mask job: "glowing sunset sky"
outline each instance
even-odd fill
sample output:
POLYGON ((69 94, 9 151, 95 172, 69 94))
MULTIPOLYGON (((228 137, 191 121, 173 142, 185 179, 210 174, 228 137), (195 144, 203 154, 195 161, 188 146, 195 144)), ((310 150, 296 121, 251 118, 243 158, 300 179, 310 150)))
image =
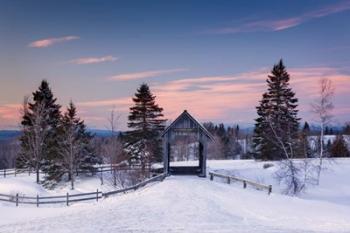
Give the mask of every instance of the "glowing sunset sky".
POLYGON ((202 121, 223 122, 229 124, 238 123, 251 126, 256 115, 255 108, 266 86, 265 80, 274 63, 282 57, 291 76, 291 84, 299 100, 300 117, 316 124, 310 110, 310 105, 317 93, 318 79, 328 77, 334 82, 336 89, 334 119, 334 124, 341 124, 350 119, 350 1, 323 1, 319 0, 297 1, 126 1, 21 1, 5 0, 0 3, 0 129, 18 128, 21 103, 25 95, 30 95, 38 86, 42 79, 47 79, 59 103, 65 107, 71 99, 77 104, 80 115, 87 123, 90 128, 105 128, 109 112, 113 107, 122 114, 119 128, 125 129, 128 109, 131 105, 131 97, 142 82, 148 82, 167 119, 173 119, 185 109, 202 121))

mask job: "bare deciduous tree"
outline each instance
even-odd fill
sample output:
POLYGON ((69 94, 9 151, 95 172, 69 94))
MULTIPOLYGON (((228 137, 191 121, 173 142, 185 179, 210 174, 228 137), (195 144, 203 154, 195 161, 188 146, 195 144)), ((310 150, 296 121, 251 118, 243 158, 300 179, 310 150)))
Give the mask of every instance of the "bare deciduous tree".
POLYGON ((119 118, 120 118, 120 114, 116 114, 115 110, 113 109, 110 114, 110 116, 108 119, 109 126, 107 127, 110 131, 111 135, 108 137, 103 145, 103 151, 105 162, 109 163, 110 164, 112 169, 113 169, 113 183, 116 187, 117 184, 117 180, 122 176, 116 171, 116 167, 118 164, 126 159, 126 156, 124 152, 123 145, 119 137, 119 134, 117 130, 119 118))
POLYGON ((324 149, 324 135, 325 127, 331 122, 332 118, 332 111, 334 107, 332 100, 334 95, 334 88, 331 80, 323 77, 320 81, 319 97, 312 104, 312 110, 317 117, 321 128, 320 133, 320 141, 319 154, 317 155, 319 159, 319 163, 317 167, 317 184, 319 184, 320 177, 323 164, 323 160, 325 152, 324 149))
MULTIPOLYGON (((273 121, 269 118, 266 120, 270 127, 272 134, 267 137, 274 145, 278 147, 283 151, 284 155, 284 159, 279 161, 279 169, 276 171, 275 176, 279 182, 285 184, 284 191, 285 193, 295 195, 302 191, 305 187, 306 180, 302 181, 300 177, 301 177, 301 170, 300 168, 293 159, 295 158, 295 152, 293 148, 293 144, 295 143, 293 139, 287 135, 289 137, 283 137, 290 139, 287 141, 282 140, 283 136, 284 135, 280 135, 282 131, 281 129, 276 129, 276 126, 271 122, 273 121)), ((306 178, 307 176, 303 177, 306 178)))
POLYGON ((23 114, 26 118, 30 125, 23 126, 22 130, 24 135, 22 143, 25 143, 27 150, 20 153, 20 159, 26 167, 35 169, 36 175, 36 182, 39 183, 40 179, 40 170, 42 162, 44 155, 43 153, 45 145, 44 142, 48 134, 47 127, 45 127, 46 123, 47 109, 45 107, 43 102, 39 102, 32 111, 29 108, 29 98, 25 96, 23 104, 23 114))

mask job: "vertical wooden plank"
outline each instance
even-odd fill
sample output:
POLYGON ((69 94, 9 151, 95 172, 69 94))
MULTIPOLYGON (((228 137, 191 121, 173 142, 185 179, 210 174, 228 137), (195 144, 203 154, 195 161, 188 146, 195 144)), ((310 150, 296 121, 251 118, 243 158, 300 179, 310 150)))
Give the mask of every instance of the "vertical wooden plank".
POLYGON ((16 197, 16 206, 18 206, 19 200, 19 194, 17 192, 16 197))
POLYGON ((98 194, 98 190, 97 188, 96 195, 96 200, 98 203, 98 198, 99 198, 98 194))
POLYGON ((66 198, 66 205, 69 206, 69 193, 67 191, 66 198))
POLYGON ((6 178, 6 169, 4 169, 3 175, 4 173, 4 178, 6 178))
POLYGON ((37 193, 37 207, 39 207, 39 195, 37 193))
POLYGON ((268 194, 269 196, 271 194, 272 190, 272 185, 269 185, 268 194))
POLYGON ((243 181, 243 188, 245 189, 247 186, 246 181, 243 181))
POLYGON ((163 137, 163 172, 167 174, 168 174, 168 152, 169 154, 168 149, 168 133, 166 133, 163 137))
POLYGON ((103 175, 102 166, 100 169, 101 181, 101 185, 103 185, 103 175))

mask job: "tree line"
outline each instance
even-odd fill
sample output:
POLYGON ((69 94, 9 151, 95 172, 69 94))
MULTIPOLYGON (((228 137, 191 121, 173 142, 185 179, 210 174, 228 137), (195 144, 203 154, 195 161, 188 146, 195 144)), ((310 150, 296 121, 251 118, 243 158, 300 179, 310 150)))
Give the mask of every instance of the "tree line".
POLYGON ((111 136, 99 142, 88 130, 83 120, 78 117, 76 105, 71 101, 63 113, 61 107, 54 96, 47 81, 43 79, 37 91, 33 92, 32 97, 26 97, 23 104, 21 125, 22 131, 20 138, 20 150, 16 159, 16 167, 33 169, 36 174, 36 183, 42 183, 45 187, 52 188, 61 180, 66 179, 71 182, 71 186, 73 190, 77 169, 94 173, 96 169, 94 165, 104 162, 114 164, 127 161, 128 163, 139 164, 142 168, 142 174, 146 175, 146 166, 152 163, 162 161, 162 151, 160 133, 164 130, 165 120, 162 113, 163 109, 155 103, 155 97, 151 92, 147 84, 142 84, 135 94, 133 99, 134 105, 130 109, 128 120, 129 131, 124 134, 117 132, 116 124, 118 120, 113 110, 109 120, 111 136), (44 178, 40 179, 40 172, 44 173, 44 178))
MULTIPOLYGON (((122 133, 118 129, 119 115, 113 109, 108 120, 110 136, 105 138, 98 138, 89 132, 83 120, 78 117, 77 108, 71 101, 63 112, 52 92, 47 81, 43 80, 38 89, 31 96, 24 99, 22 111, 20 146, 19 153, 11 148, 12 152, 18 154, 16 161, 16 167, 30 168, 36 171, 36 180, 47 187, 53 187, 63 179, 69 180, 73 189, 76 174, 75 170, 85 170, 93 173, 95 169, 94 165, 99 163, 120 164, 137 164, 141 166, 142 174, 146 176, 152 163, 162 161, 162 144, 160 136, 165 127, 166 121, 163 114, 163 108, 156 103, 156 97, 151 91, 148 85, 144 83, 140 85, 132 99, 134 104, 129 108, 128 123, 128 131, 122 133), (40 170, 46 175, 40 181, 40 170)), ((334 89, 330 80, 324 79, 320 81, 319 98, 312 103, 312 110, 319 121, 320 130, 311 130, 307 121, 301 128, 301 120, 298 116, 298 100, 289 83, 291 77, 281 59, 272 69, 267 78, 267 90, 263 93, 256 110, 258 116, 255 120, 254 132, 250 134, 242 131, 239 125, 226 127, 223 123, 217 124, 210 122, 204 123, 205 128, 214 136, 215 140, 209 146, 208 151, 210 158, 223 159, 246 158, 253 158, 259 160, 270 160, 287 161, 282 172, 295 174, 303 170, 294 163, 293 159, 317 158, 319 162, 316 170, 318 183, 322 167, 323 159, 332 156, 350 156, 343 134, 350 134, 350 124, 347 124, 332 143, 324 136, 333 132, 330 124, 332 117, 334 89), (313 141, 314 147, 311 146, 310 137, 313 141)), ((293 175, 286 182, 293 185, 293 193, 303 188, 293 175)))

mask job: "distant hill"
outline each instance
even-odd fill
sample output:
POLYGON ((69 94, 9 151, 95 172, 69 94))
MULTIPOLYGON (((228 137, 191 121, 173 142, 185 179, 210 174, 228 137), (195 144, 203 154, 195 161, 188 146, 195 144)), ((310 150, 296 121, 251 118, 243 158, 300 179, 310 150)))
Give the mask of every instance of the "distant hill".
MULTIPOLYGON (((21 135, 21 131, 17 130, 0 130, 0 140, 7 140, 15 138, 21 135)), ((109 137, 111 134, 112 133, 108 130, 96 129, 88 129, 89 132, 97 136, 98 137, 109 137)))
MULTIPOLYGON (((96 135, 98 137, 107 137, 111 136, 111 131, 107 130, 99 129, 88 129, 89 132, 96 135)), ((120 133, 118 132, 117 132, 118 134, 120 133)))
POLYGON ((15 130, 0 130, 0 140, 7 140, 15 138, 21 135, 21 131, 15 130))

